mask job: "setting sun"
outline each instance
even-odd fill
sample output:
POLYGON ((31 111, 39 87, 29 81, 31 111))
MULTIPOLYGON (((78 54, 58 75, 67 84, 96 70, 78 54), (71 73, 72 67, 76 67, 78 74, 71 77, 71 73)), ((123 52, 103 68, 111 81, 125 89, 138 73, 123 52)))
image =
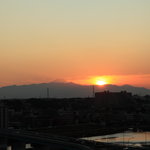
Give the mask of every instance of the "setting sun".
POLYGON ((100 80, 101 81, 97 81, 96 84, 99 85, 103 85, 108 84, 104 81, 100 80))
POLYGON ((113 83, 112 78, 113 80, 112 76, 92 76, 88 77, 86 80, 79 80, 75 82, 78 83, 86 85, 86 84, 91 85, 100 85, 100 86, 108 84, 112 84, 113 83))

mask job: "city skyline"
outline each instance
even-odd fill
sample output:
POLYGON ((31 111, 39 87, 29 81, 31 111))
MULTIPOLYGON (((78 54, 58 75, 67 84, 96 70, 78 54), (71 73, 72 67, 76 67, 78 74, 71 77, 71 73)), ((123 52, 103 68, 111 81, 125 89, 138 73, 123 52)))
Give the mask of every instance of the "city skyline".
POLYGON ((108 84, 122 85, 127 84, 149 88, 150 88, 150 71, 149 66, 150 62, 149 58, 150 54, 150 45, 149 40, 150 36, 150 32, 149 28, 150 24, 150 1, 132 0, 108 0, 104 1, 100 0, 78 0, 74 1, 66 0, 58 0, 54 1, 50 0, 45 0, 41 2, 36 0, 28 1, 24 0, 20 1, 15 0, 13 1, 9 0, 0 2, 0 22, 0 38, 1 42, 0 47, 0 69, 0 87, 9 85, 18 84, 16 85, 48 82, 56 80, 57 81, 61 81, 72 82, 80 84, 95 84, 96 80, 107 80, 108 84))

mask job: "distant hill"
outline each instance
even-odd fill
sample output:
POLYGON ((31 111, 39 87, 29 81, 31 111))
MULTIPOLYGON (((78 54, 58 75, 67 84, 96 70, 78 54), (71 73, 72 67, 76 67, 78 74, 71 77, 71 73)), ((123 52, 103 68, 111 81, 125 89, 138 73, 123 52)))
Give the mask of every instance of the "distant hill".
MULTIPOLYGON (((93 92, 92 89, 93 89, 92 86, 85 85, 85 86, 72 83, 71 83, 51 82, 49 83, 34 84, 28 85, 23 85, 17 86, 15 85, 3 87, 0 88, 0 99, 9 98, 46 98, 47 96, 47 87, 49 90, 49 97, 58 98, 62 98, 81 97, 91 97, 93 92)), ((121 86, 111 85, 107 85, 103 86, 95 86, 95 92, 108 90, 113 92, 120 91, 126 91, 134 93, 132 94, 145 95, 150 95, 150 89, 148 89, 141 87, 135 87, 128 85, 121 86)))

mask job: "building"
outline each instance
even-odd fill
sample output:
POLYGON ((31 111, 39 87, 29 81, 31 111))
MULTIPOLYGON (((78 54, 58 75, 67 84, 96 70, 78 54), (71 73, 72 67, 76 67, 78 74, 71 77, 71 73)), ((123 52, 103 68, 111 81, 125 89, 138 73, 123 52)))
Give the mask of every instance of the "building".
POLYGON ((2 104, 0 106, 0 128, 7 128, 8 126, 8 111, 7 107, 2 104))
POLYGON ((132 98, 132 93, 130 93, 125 91, 117 92, 113 92, 105 91, 103 92, 97 92, 95 93, 95 97, 96 103, 102 106, 111 107, 117 107, 129 105, 132 103, 133 103, 132 98))

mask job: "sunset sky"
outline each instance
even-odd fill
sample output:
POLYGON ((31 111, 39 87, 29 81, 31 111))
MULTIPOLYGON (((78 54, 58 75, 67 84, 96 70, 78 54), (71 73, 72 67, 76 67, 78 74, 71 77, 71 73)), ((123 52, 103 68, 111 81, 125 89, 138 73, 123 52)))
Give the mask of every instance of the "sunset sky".
POLYGON ((119 85, 128 84, 150 88, 150 0, 41 0, 1 0, 0 3, 0 86, 16 84, 18 85, 23 84, 40 83, 54 81, 69 81, 82 84, 94 84, 96 79, 105 80, 110 84, 115 84, 119 85))

